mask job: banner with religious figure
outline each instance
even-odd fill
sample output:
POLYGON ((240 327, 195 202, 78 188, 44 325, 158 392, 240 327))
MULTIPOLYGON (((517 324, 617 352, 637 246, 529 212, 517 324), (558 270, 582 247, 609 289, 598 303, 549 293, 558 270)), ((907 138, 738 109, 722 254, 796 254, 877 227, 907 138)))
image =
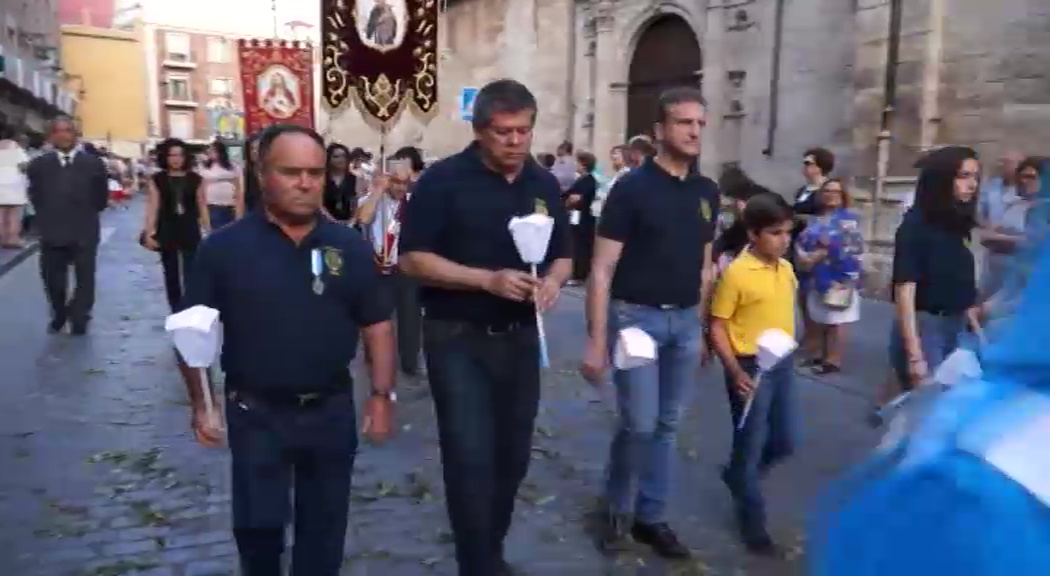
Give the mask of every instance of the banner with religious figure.
POLYGON ((249 134, 253 134, 273 124, 280 123, 294 124, 314 129, 313 92, 313 49, 306 43, 271 40, 240 40, 238 46, 243 93, 245 130, 249 134))
POLYGON ((380 130, 389 128, 406 108, 410 108, 424 122, 432 118, 438 107, 438 49, 437 44, 438 0, 322 0, 322 88, 324 104, 334 111, 351 102, 358 108, 367 122, 380 130))

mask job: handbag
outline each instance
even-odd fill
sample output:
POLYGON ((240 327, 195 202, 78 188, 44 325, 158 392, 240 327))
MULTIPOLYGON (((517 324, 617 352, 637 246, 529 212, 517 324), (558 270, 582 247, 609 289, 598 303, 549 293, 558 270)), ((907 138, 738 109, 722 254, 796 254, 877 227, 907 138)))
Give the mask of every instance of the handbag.
POLYGON ((823 294, 821 298, 822 303, 827 307, 834 310, 844 310, 849 308, 853 305, 856 294, 856 288, 852 283, 832 282, 829 288, 823 294))

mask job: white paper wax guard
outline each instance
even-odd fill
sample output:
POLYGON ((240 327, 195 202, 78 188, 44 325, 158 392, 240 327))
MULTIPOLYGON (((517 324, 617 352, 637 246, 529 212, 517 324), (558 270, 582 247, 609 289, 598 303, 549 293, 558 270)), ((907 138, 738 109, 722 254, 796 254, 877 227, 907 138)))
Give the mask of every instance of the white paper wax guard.
POLYGON ((524 262, 530 264, 538 264, 544 261, 553 230, 554 220, 550 217, 542 214, 534 213, 527 216, 511 218, 508 227, 519 254, 524 262))
POLYGON ((948 386, 953 386, 962 381, 969 379, 977 379, 981 377, 983 372, 977 355, 971 350, 960 348, 950 354, 936 369, 932 379, 936 382, 948 386))
POLYGON ((760 371, 768 371, 793 352, 797 347, 797 343, 792 337, 782 330, 778 329, 769 329, 762 332, 757 339, 757 363, 760 371))
POLYGON ((643 366, 655 361, 657 356, 656 344, 652 337, 638 327, 629 327, 620 330, 614 351, 613 360, 614 367, 619 370, 629 370, 643 366))
POLYGON ((177 349, 188 366, 195 368, 202 368, 210 366, 214 363, 221 347, 222 330, 219 320, 219 311, 205 306, 195 306, 168 316, 165 323, 165 330, 170 333, 177 349))

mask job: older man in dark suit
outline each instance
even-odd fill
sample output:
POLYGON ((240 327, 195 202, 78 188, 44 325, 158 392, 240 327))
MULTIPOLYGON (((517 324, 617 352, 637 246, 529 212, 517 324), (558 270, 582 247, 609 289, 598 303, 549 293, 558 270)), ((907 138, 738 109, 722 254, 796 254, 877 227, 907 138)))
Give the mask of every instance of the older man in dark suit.
POLYGON ((100 235, 99 214, 106 208, 108 200, 107 171, 101 159, 78 148, 76 126, 71 118, 61 117, 51 121, 49 134, 52 150, 34 159, 28 166, 29 196, 36 212, 36 227, 40 237, 40 270, 52 312, 49 331, 54 333, 62 330, 68 321, 75 336, 85 334, 94 302, 96 261, 100 235), (71 266, 74 270, 76 284, 72 299, 68 300, 68 271, 71 266))

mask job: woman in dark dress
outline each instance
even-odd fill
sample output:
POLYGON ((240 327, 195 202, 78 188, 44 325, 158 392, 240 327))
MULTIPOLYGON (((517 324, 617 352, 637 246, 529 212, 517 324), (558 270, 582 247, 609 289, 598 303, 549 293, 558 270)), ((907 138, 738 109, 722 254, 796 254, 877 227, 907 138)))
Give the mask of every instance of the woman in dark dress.
POLYGON ((585 282, 589 275, 595 235, 596 219, 591 212, 590 207, 597 195, 598 183, 593 173, 596 166, 596 157, 587 151, 581 151, 576 154, 577 173, 578 177, 563 195, 565 205, 570 214, 573 244, 573 282, 578 283, 585 282))
POLYGON ((179 139, 167 139, 157 147, 158 172, 149 180, 145 229, 143 233, 144 246, 159 253, 162 264, 167 298, 172 312, 180 311, 186 273, 189 268, 203 234, 209 232, 211 227, 205 200, 203 178, 192 169, 192 156, 188 154, 186 144, 179 139))
POLYGON ((243 190, 245 211, 251 211, 258 203, 261 192, 256 169, 258 161, 258 154, 259 134, 254 134, 247 140, 246 145, 247 153, 244 164, 243 190))
POLYGON ((356 192, 356 178, 350 170, 350 150, 342 144, 334 143, 327 147, 327 171, 323 202, 325 209, 332 218, 340 222, 346 223, 352 220, 355 214, 357 201, 356 192))

